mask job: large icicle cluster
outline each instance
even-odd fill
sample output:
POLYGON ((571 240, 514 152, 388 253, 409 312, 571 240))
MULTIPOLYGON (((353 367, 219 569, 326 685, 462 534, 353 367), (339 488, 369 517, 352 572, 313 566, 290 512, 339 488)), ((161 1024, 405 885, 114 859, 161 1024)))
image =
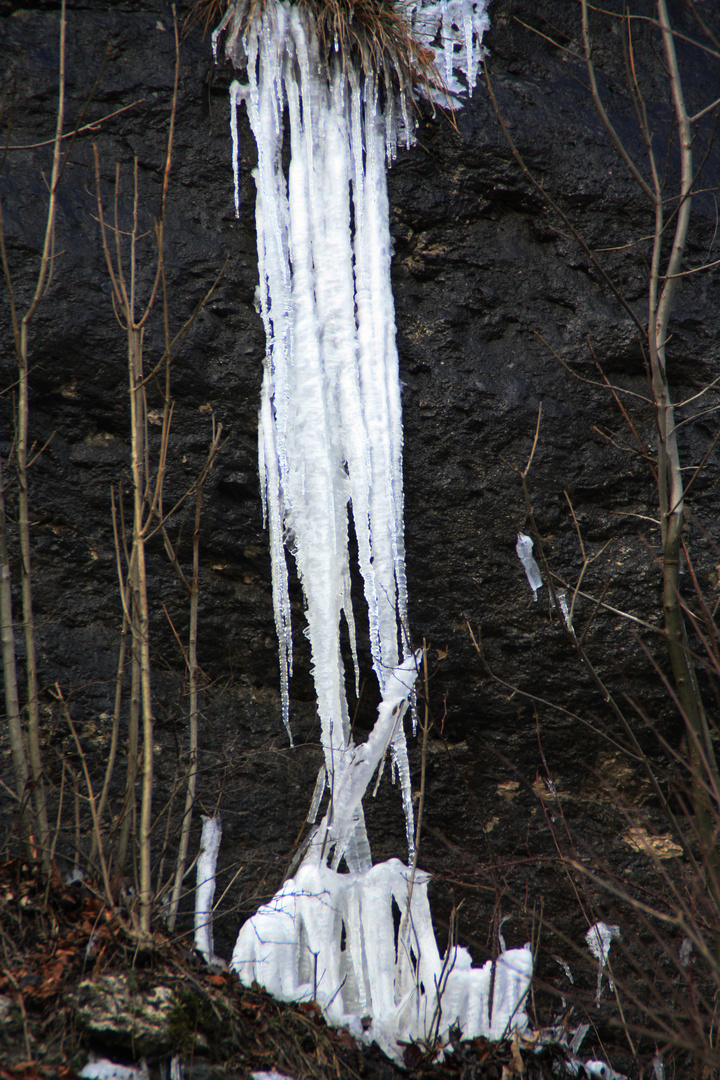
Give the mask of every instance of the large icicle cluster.
MULTIPOLYGON (((458 1022, 466 1036, 496 1036, 526 1021, 522 1008, 533 964, 528 949, 504 953, 496 963, 475 971, 465 950, 454 948, 441 960, 435 941, 427 897, 427 875, 393 860, 373 868, 361 804, 370 781, 389 753, 401 780, 410 858, 414 847, 411 787, 403 722, 420 660, 409 649, 403 527, 401 404, 390 271, 391 257, 386 171, 400 139, 413 143, 407 71, 377 80, 366 63, 360 75, 351 57, 322 52, 311 7, 270 0, 251 8, 247 0, 236 0, 214 34, 214 48, 224 33, 226 53, 247 78, 231 87, 236 205, 239 209, 238 104, 244 101, 258 150, 256 214, 260 308, 266 332, 266 355, 259 427, 259 468, 271 548, 274 608, 279 639, 283 717, 290 733, 291 620, 286 549, 292 552, 304 592, 325 763, 308 820, 315 821, 326 785, 332 793, 324 817, 311 834, 301 867, 240 931, 231 963, 246 983, 257 981, 282 999, 317 999, 330 1021, 347 1023, 362 1036, 361 1016, 373 1018, 367 1037, 397 1057, 399 1040, 441 1038, 458 1022), (368 614, 373 665, 382 695, 376 724, 367 742, 356 747, 350 737, 340 625, 345 620, 358 674, 350 591, 349 516, 351 512, 368 614), (400 910, 400 926, 393 920, 393 904, 400 910)), ((452 95, 475 81, 486 0, 455 0, 433 5, 423 0, 398 0, 419 43, 435 49, 441 71, 437 91, 452 95)))
MULTIPOLYGON (((361 81, 350 64, 321 67, 318 39, 307 10, 284 3, 267 3, 241 39, 228 11, 226 51, 247 69, 247 84, 233 83, 233 101, 244 100, 258 149, 256 216, 261 309, 266 335, 266 361, 260 413, 259 466, 271 546, 275 616, 279 639, 283 713, 288 729, 291 621, 285 546, 292 551, 307 603, 306 615, 329 788, 349 748, 349 725, 340 637, 342 615, 355 651, 348 550, 348 509, 351 505, 369 619, 371 652, 380 689, 408 647, 403 518, 401 402, 390 274, 391 248, 385 169, 389 124, 379 102, 379 87, 369 74, 361 81), (286 117, 289 129, 290 161, 286 176, 282 164, 286 117)), ((400 775, 411 854, 413 834, 409 771, 404 731, 399 726, 391 751, 400 775)), ((370 868, 362 811, 357 807, 357 843, 351 841, 345 855, 352 870, 370 868)))
MULTIPOLYGON (((342 616, 356 657, 348 555, 348 509, 350 505, 368 611, 373 665, 382 693, 388 673, 408 651, 407 596, 404 559, 401 404, 390 271, 391 248, 385 162, 393 158, 399 137, 412 141, 408 96, 411 89, 384 76, 382 87, 368 70, 361 76, 344 56, 322 57, 311 9, 284 2, 266 2, 250 20, 244 0, 231 4, 214 37, 214 48, 225 33, 225 52, 248 79, 231 87, 236 204, 239 208, 237 105, 244 100, 258 149, 256 214, 261 310, 266 333, 266 358, 259 428, 259 468, 272 557, 274 611, 279 640, 283 718, 288 729, 292 642, 286 547, 293 552, 306 599, 306 614, 326 765, 318 787, 318 802, 326 779, 330 787, 349 744, 349 725, 340 637, 342 616), (286 173, 282 154, 287 124, 290 138, 290 162, 286 173)), ((434 47, 446 90, 461 90, 454 71, 461 66, 468 88, 474 84, 486 22, 486 0, 402 0, 398 6, 421 44, 434 47)), ((413 848, 412 806, 405 734, 400 726, 392 746, 393 767, 400 775, 410 856, 413 848)), ((349 844, 346 857, 351 870, 369 867, 369 850, 359 806, 355 841, 349 844)))

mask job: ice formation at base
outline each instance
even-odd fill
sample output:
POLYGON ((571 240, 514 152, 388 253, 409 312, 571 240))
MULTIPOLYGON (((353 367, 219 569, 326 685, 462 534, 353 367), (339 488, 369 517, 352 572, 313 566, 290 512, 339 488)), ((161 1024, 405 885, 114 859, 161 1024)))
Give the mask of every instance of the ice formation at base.
MULTIPOLYGON (((292 640, 286 549, 292 553, 304 593, 324 760, 308 820, 315 822, 326 787, 331 792, 325 815, 311 834, 301 868, 241 930, 231 962, 245 982, 257 981, 281 998, 318 1000, 329 1019, 361 1029, 360 1017, 372 1017, 370 1036, 395 1055, 398 1039, 432 1037, 459 1022, 466 1035, 496 1035, 523 1019, 521 1008, 533 964, 527 949, 506 953, 493 965, 475 971, 462 948, 441 961, 432 929, 425 873, 410 871, 396 860, 373 867, 361 804, 368 784, 389 753, 402 790, 410 862, 414 853, 412 795, 403 720, 419 663, 409 646, 404 548, 401 402, 391 277, 391 245, 386 170, 400 140, 412 145, 411 89, 385 72, 380 83, 366 63, 361 73, 337 48, 327 56, 320 47, 311 6, 271 0, 252 8, 247 0, 235 0, 213 36, 247 80, 231 84, 231 107, 236 205, 239 209, 238 106, 244 101, 258 152, 255 180, 260 309, 267 337, 259 429, 259 468, 272 560, 274 614, 279 638, 283 718, 288 730, 292 640), (341 642, 343 619, 355 662, 356 693, 359 681, 350 591, 349 512, 352 517, 368 615, 372 661, 383 698, 369 741, 356 747, 351 740, 341 642), (393 903, 401 912, 400 927, 393 922, 393 903)), ((436 90, 444 102, 475 83, 487 0, 402 0, 397 4, 420 43, 434 49, 441 73, 436 90)))
POLYGON ((245 985, 257 982, 278 998, 287 1001, 317 1000, 330 1024, 345 1025, 361 1040, 377 1042, 390 1057, 399 1058, 400 1042, 446 1040, 451 1027, 459 1025, 464 1039, 485 1036, 497 1040, 514 1027, 522 1030, 528 1024, 523 1005, 533 971, 530 946, 503 952, 495 963, 489 961, 481 968, 472 968, 469 952, 456 946, 442 959, 435 940, 427 894, 428 875, 417 870, 411 887, 411 871, 398 860, 389 860, 359 874, 340 874, 323 865, 304 865, 240 930, 231 965, 245 985), (393 917, 393 901, 399 911, 399 928, 393 917))
POLYGON ((281 1000, 317 1000, 330 1024, 347 1025, 359 1039, 377 1042, 387 1054, 400 1061, 401 1043, 416 1040, 444 1044, 451 1028, 459 1026, 464 1039, 483 1035, 497 1040, 512 1028, 522 1029, 528 1024, 523 1006, 534 967, 529 947, 504 951, 495 963, 488 961, 481 969, 473 968, 468 951, 454 945, 442 959, 436 945, 427 893, 429 875, 393 859, 356 873, 338 873, 336 869, 352 831, 355 813, 401 722, 415 681, 418 655, 409 658, 390 675, 374 728, 367 742, 352 750, 337 781, 331 808, 313 835, 300 870, 240 929, 230 965, 247 986, 255 981, 281 1000))

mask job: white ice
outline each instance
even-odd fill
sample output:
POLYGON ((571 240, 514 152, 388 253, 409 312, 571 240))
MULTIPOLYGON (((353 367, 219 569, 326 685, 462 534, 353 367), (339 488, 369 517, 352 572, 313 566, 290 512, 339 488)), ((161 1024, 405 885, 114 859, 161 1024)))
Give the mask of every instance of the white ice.
MULTIPOLYGON (((234 14, 225 17, 226 49, 247 71, 247 84, 232 83, 231 123, 235 153, 238 145, 236 106, 244 100, 259 153, 255 176, 260 309, 266 332, 266 356, 259 425, 259 461, 263 504, 270 536, 275 620, 280 644, 280 672, 283 719, 289 729, 289 684, 292 660, 292 633, 286 549, 291 550, 303 589, 328 786, 333 790, 349 746, 349 722, 340 629, 344 618, 355 663, 355 684, 359 687, 350 589, 349 512, 353 520, 368 611, 373 666, 382 692, 387 675, 409 651, 403 517, 401 405, 393 301, 390 278, 391 248, 385 170, 389 119, 380 108, 378 89, 369 76, 362 83, 351 67, 320 72, 319 45, 311 22, 295 5, 269 3, 241 38, 234 14), (290 162, 283 170, 285 128, 289 131, 290 162)), ((401 781, 410 851, 413 831, 409 770, 404 730, 398 725, 391 750, 401 781)), ((367 847, 363 823, 357 820, 352 848, 367 847)), ((236 206, 239 201, 239 172, 235 165, 236 206)))
MULTIPOLYGON (((357 74, 351 65, 322 65, 312 16, 286 1, 269 3, 247 24, 247 0, 232 3, 212 38, 215 55, 222 35, 226 54, 248 78, 231 84, 230 107, 236 213, 240 206, 238 106, 244 101, 259 153, 255 177, 260 309, 266 333, 266 358, 260 409, 258 455, 264 511, 270 537, 274 614, 279 641, 282 714, 289 736, 289 683, 292 670, 292 630, 286 549, 292 553, 306 599, 306 617, 329 788, 348 749, 349 723, 340 627, 345 620, 359 686, 348 552, 349 516, 351 512, 368 613, 372 659, 381 692, 387 675, 409 651, 403 517, 402 416, 390 269, 392 260, 385 164, 394 157, 398 138, 413 141, 406 95, 385 88, 383 96, 371 73, 357 74), (282 165, 286 130, 289 134, 290 165, 282 165)), ((428 45, 440 33, 444 45, 436 52, 444 91, 461 92, 455 72, 462 67, 467 90, 474 86, 487 24, 486 0, 403 0, 399 5, 420 42, 428 45)), ((392 771, 400 780, 410 857, 414 830, 405 728, 399 724, 391 747, 392 771)), ((357 841, 364 846, 364 826, 357 822, 357 841)))
MULTIPOLYGON (((399 1041, 425 1038, 436 1031, 442 1040, 457 1022, 468 1039, 480 1034, 496 1038, 527 1021, 522 1007, 533 968, 529 948, 504 952, 495 963, 473 970, 468 952, 456 948, 444 959, 438 954, 427 896, 428 875, 394 860, 372 866, 362 806, 364 794, 389 751, 392 771, 401 782, 410 863, 414 841, 411 782, 403 721, 420 659, 411 651, 408 632, 402 468, 402 414, 391 275, 392 254, 386 172, 400 138, 413 141, 407 99, 349 64, 323 63, 310 9, 279 0, 262 5, 246 25, 247 3, 232 3, 212 41, 215 50, 223 32, 226 52, 248 81, 231 89, 231 119, 235 162, 240 148, 236 108, 244 100, 257 147, 256 208, 260 311, 267 339, 259 424, 258 456, 264 512, 270 536, 274 612, 280 647, 282 712, 288 731, 292 633, 286 551, 291 551, 303 590, 325 766, 318 778, 309 818, 317 817, 326 787, 331 791, 326 813, 312 835, 302 866, 240 930, 231 963, 244 983, 258 982, 282 1000, 318 1000, 330 1022, 348 1024, 360 1039, 374 1040, 399 1059, 399 1041), (350 734, 341 633, 344 619, 358 679, 348 546, 351 513, 367 607, 372 661, 382 698, 375 727, 365 744, 354 746, 350 734), (393 903, 400 911, 400 930, 393 919, 393 903), (372 1018, 367 1032, 359 1018, 372 1018)), ((445 98, 465 88, 455 75, 460 63, 467 90, 474 84, 486 20, 484 0, 447 0, 431 6, 423 1, 403 6, 421 41, 443 39, 437 54, 445 98)), ((239 165, 234 165, 236 203, 239 208, 239 165)))
POLYGON ((541 574, 537 563, 533 555, 533 542, 532 538, 522 533, 517 533, 516 553, 523 565, 529 585, 533 592, 533 599, 537 602, 537 590, 543 586, 541 574))
POLYGON ((421 651, 397 667, 386 680, 384 696, 373 731, 366 742, 350 749, 336 783, 331 803, 297 873, 240 930, 230 965, 246 985, 257 982, 281 1000, 317 1000, 330 1023, 348 1025, 358 1038, 376 1042, 391 1056, 400 1061, 400 1042, 437 1035, 442 1043, 452 1026, 459 1024, 466 1039, 481 1035, 497 1039, 513 1028, 523 1029, 527 1022, 523 1007, 533 969, 530 948, 503 951, 497 961, 474 970, 468 951, 456 947, 443 959, 438 952, 427 895, 429 875, 418 869, 414 873, 396 859, 342 875, 336 871, 353 831, 362 798, 401 721, 414 685, 421 651), (333 866, 328 868, 325 861, 334 847, 333 866), (370 1027, 360 1025, 360 1017, 371 1017, 370 1027), (393 902, 399 911, 399 926, 393 918, 393 902))
POLYGON ((358 1039, 377 1042, 390 1057, 401 1060, 401 1043, 437 1035, 442 1043, 453 1026, 460 1025, 463 1038, 487 1037, 497 1039, 514 1029, 523 1030, 527 1024, 524 1003, 532 973, 532 957, 529 946, 505 952, 479 969, 472 967, 468 951, 455 947, 443 959, 438 952, 427 895, 428 875, 417 870, 410 890, 411 870, 395 859, 358 874, 341 874, 321 864, 304 863, 293 878, 241 928, 230 964, 245 985, 257 982, 281 1000, 316 1000, 330 1023, 348 1026, 358 1039), (393 916, 393 900, 407 929, 404 937, 398 932, 393 916))
POLYGON ((214 959, 213 928, 212 908, 216 884, 216 865, 222 834, 221 820, 219 815, 214 817, 203 816, 200 846, 196 875, 195 912, 195 947, 204 957, 207 963, 212 963, 214 959))
MULTIPOLYGON (((555 589, 555 595, 557 600, 557 604, 559 608, 564 621, 569 630, 573 630, 567 598, 566 589, 555 589)), ((554 607, 555 605, 551 598, 551 607, 554 607)))
MULTIPOLYGON (((621 938, 621 931, 618 925, 598 921, 590 927, 585 936, 589 950, 598 962, 596 997, 596 1005, 601 1000, 603 972, 608 962, 612 940, 621 938)), ((612 978, 609 978, 610 991, 614 988, 612 978)))
MULTIPOLYGON (((413 689, 422 655, 421 649, 395 668, 386 681, 383 698, 378 710, 378 718, 368 739, 357 747, 350 743, 338 765, 328 810, 314 835, 305 862, 316 862, 329 859, 332 849, 332 866, 336 869, 344 856, 348 862, 348 847, 356 837, 358 820, 363 798, 372 778, 397 736, 397 732, 402 726, 409 699, 413 689)), ((366 866, 362 866, 363 860, 354 855, 360 869, 369 869, 369 857, 366 866)))
POLYGON ((282 1074, 273 1069, 274 1070, 268 1071, 252 1072, 251 1074, 252 1080, 293 1080, 295 1079, 284 1074, 282 1074))
POLYGON ((425 48, 432 50, 443 84, 439 92, 432 95, 440 104, 455 107, 455 97, 466 91, 471 95, 477 79, 479 64, 484 54, 482 43, 484 33, 489 29, 488 0, 398 0, 397 6, 403 13, 415 36, 425 48), (459 72, 463 75, 463 83, 457 78, 459 72))
POLYGON ((149 1072, 144 1059, 140 1066, 128 1066, 116 1063, 106 1058, 96 1058, 92 1057, 77 1075, 85 1080, 149 1080, 149 1072))

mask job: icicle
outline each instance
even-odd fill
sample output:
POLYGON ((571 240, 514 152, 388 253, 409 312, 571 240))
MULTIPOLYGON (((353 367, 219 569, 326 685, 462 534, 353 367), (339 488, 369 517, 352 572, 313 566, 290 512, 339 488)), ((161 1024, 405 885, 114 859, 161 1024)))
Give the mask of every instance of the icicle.
POLYGON ((218 853, 222 835, 220 815, 211 818, 203 816, 200 849, 197 865, 195 908, 195 946, 202 954, 208 964, 212 963, 214 956, 212 913, 212 904, 215 891, 215 874, 218 853))
POLYGON ((232 156, 234 187, 234 197, 236 218, 240 219, 240 147, 237 112, 239 103, 243 99, 246 88, 242 87, 238 80, 234 80, 230 87, 230 125, 233 149, 232 156))
POLYGON ((473 19, 471 10, 466 6, 463 12, 463 25, 465 53, 465 71, 469 96, 471 96, 475 81, 473 46, 473 19))
POLYGON ((218 55, 217 57, 219 39, 226 29, 230 21, 235 13, 232 4, 225 13, 221 21, 213 31, 211 37, 211 42, 213 58, 214 62, 217 63, 218 55))
POLYGON ((366 829, 363 808, 360 802, 356 812, 353 830, 348 839, 348 845, 345 852, 345 860, 351 873, 360 873, 369 870, 372 865, 372 857, 366 829))
MULTIPOLYGON (((280 2, 266 5, 258 16, 245 24, 245 3, 233 4, 234 16, 222 20, 227 32, 226 48, 236 63, 247 61, 247 87, 234 84, 231 109, 236 163, 238 159, 236 105, 244 98, 258 149, 256 215, 259 275, 259 304, 267 340, 258 447, 264 514, 270 534, 274 614, 280 646, 280 677, 283 719, 289 731, 289 681, 292 663, 291 619, 285 546, 292 551, 307 600, 307 622, 329 784, 334 788, 348 752, 349 725, 340 642, 340 617, 343 612, 349 629, 357 693, 359 686, 348 560, 348 504, 352 510, 369 620, 372 662, 381 690, 400 658, 409 656, 402 472, 402 416, 390 272, 391 256, 386 171, 403 127, 408 146, 412 137, 404 85, 396 102, 389 74, 384 72, 384 105, 373 75, 358 76, 351 64, 323 72, 313 17, 296 6, 280 2), (290 164, 286 177, 283 165, 284 116, 290 124, 290 164)), ((464 32, 466 76, 471 70, 485 0, 443 0, 433 5, 422 0, 407 9, 421 41, 441 28, 448 79, 453 79, 455 43, 464 32)), ((402 732, 393 750, 391 772, 401 780, 410 851, 413 831, 407 750, 402 732)), ((236 204, 239 209, 239 178, 236 164, 236 204)))
POLYGON ((270 537, 273 605, 279 648, 282 718, 288 734, 290 745, 294 745, 289 719, 289 679, 292 672, 292 633, 288 575, 283 542, 283 533, 280 482, 269 389, 267 385, 268 375, 266 371, 262 392, 259 431, 260 454, 264 472, 261 476, 261 487, 264 492, 263 503, 267 510, 270 537))
POLYGON ((529 585, 533 592, 533 599, 537 602, 537 590, 542 587, 543 583, 540 571, 536 561, 532 553, 534 544, 532 538, 522 533, 517 533, 516 553, 523 565, 529 585))
POLYGON ((408 852, 408 863, 412 862, 415 853, 414 820, 411 779, 406 740, 404 729, 400 726, 391 747, 393 768, 399 776, 405 821, 408 852))
POLYGON ((454 89, 453 63, 453 37, 450 23, 451 21, 446 0, 442 0, 441 7, 441 14, 442 26, 441 30, 442 40, 442 48, 444 60, 444 74, 446 86, 451 89, 454 89))

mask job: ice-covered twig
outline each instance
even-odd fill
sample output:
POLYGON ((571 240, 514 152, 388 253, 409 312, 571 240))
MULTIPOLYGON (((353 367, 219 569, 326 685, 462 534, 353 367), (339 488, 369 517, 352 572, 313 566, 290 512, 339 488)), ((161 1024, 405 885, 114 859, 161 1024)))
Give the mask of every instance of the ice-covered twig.
MULTIPOLYGON (((596 997, 595 1002, 599 1004, 602 991, 602 985, 603 971, 608 961, 612 941, 621 937, 620 926, 613 924, 607 924, 599 920, 589 928, 585 936, 589 950, 596 959, 598 963, 596 997)), ((610 990, 615 989, 611 976, 609 982, 610 990)))
POLYGON ((197 865, 195 908, 195 946, 209 964, 215 961, 213 937, 212 908, 216 882, 215 877, 217 860, 222 834, 221 819, 219 814, 214 817, 203 816, 200 849, 197 865))
MULTIPOLYGON (((573 632, 572 622, 570 616, 570 611, 568 606, 566 590, 555 588, 555 595, 557 599, 557 603, 562 617, 568 629, 573 632)), ((551 593, 550 600, 551 609, 555 608, 556 606, 551 593)))
POLYGON ((338 868, 355 828, 356 817, 369 783, 401 727, 422 657, 422 650, 417 650, 414 654, 397 666, 386 680, 383 699, 378 708, 378 717, 367 741, 356 747, 351 745, 341 760, 335 774, 331 803, 305 859, 306 863, 316 861, 322 856, 328 854, 334 844, 333 868, 338 868))
POLYGON ((537 602, 537 590, 543 586, 541 574, 537 563, 533 555, 533 542, 532 538, 522 533, 517 534, 516 552, 518 557, 523 564, 529 585, 533 592, 533 599, 537 602))

